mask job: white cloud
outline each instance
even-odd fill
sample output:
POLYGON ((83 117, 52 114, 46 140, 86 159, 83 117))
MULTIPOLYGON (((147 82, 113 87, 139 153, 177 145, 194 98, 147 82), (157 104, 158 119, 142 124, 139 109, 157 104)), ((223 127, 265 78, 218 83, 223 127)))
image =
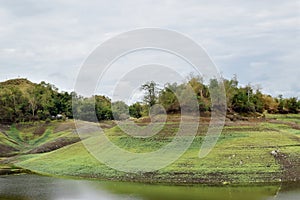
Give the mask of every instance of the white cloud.
POLYGON ((73 85, 80 66, 94 48, 103 41, 121 32, 140 27, 158 27, 172 29, 186 34, 205 47, 224 75, 228 78, 236 73, 242 83, 260 83, 265 90, 275 95, 282 93, 287 96, 299 96, 300 92, 297 80, 300 73, 299 62, 299 39, 300 4, 298 0, 284 1, 275 0, 257 1, 232 0, 202 1, 195 0, 185 1, 176 0, 154 1, 93 1, 89 3, 77 0, 73 1, 68 0, 40 1, 27 0, 22 2, 12 1, 0 1, 0 80, 21 76, 35 81, 46 80, 57 85, 62 90, 72 90, 73 85))

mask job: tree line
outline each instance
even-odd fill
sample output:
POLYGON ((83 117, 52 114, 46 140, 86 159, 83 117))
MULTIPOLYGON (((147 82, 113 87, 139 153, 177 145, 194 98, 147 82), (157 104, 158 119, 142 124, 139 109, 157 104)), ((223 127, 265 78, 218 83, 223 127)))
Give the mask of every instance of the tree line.
POLYGON ((0 83, 0 123, 4 124, 18 122, 34 121, 39 120, 44 120, 54 118, 59 114, 64 117, 72 117, 72 93, 64 92, 58 92, 58 88, 51 84, 43 82, 36 84, 31 82, 26 79, 13 79, 5 82, 0 83))
POLYGON ((145 90, 144 104, 140 104, 143 106, 148 105, 148 107, 157 103, 161 104, 165 108, 167 113, 179 113, 181 109, 181 106, 187 106, 189 102, 188 96, 185 92, 187 87, 191 87, 197 99, 200 112, 210 112, 212 108, 211 99, 211 91, 218 99, 218 92, 220 92, 221 85, 223 86, 226 94, 226 101, 227 113, 247 114, 256 113, 262 113, 266 112, 274 114, 277 113, 281 114, 294 113, 299 113, 300 109, 300 101, 297 97, 283 98, 282 94, 277 97, 272 97, 271 95, 263 94, 259 87, 255 87, 249 84, 245 86, 239 86, 239 84, 236 75, 229 79, 222 78, 222 80, 210 79, 209 83, 205 84, 202 77, 190 75, 185 83, 177 84, 179 83, 168 83, 160 90, 156 89, 157 84, 153 82, 149 82, 140 87, 145 90), (178 95, 180 99, 184 99, 182 103, 178 101, 178 95))
POLYGON ((38 84, 32 83, 26 79, 14 79, 0 83, 0 123, 7 124, 20 122, 55 119, 58 115, 61 118, 73 118, 73 115, 83 120, 90 121, 95 121, 94 112, 98 120, 115 120, 125 119, 131 117, 138 118, 149 115, 149 108, 156 104, 162 105, 167 113, 172 114, 180 113, 182 106, 188 108, 190 101, 189 96, 186 92, 188 87, 193 89, 201 113, 202 112, 210 112, 212 108, 210 91, 217 92, 220 84, 224 85, 226 96, 227 112, 241 114, 262 113, 266 111, 269 113, 280 113, 284 114, 291 113, 299 113, 300 107, 300 100, 296 97, 285 98, 281 95, 274 97, 262 93, 259 88, 255 88, 249 84, 245 86, 239 86, 236 76, 230 79, 223 79, 219 81, 215 79, 211 79, 208 83, 204 83, 203 78, 199 76, 191 76, 183 83, 168 83, 159 89, 157 84, 153 81, 143 84, 140 89, 145 92, 143 101, 134 103, 129 105, 122 101, 112 102, 110 98, 100 95, 89 97, 80 96, 73 92, 61 92, 53 85, 43 81, 38 84))

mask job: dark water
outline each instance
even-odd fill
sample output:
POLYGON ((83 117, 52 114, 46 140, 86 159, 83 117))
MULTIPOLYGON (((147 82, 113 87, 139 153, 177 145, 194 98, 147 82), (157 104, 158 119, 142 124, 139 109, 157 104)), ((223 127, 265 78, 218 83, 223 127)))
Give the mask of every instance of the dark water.
POLYGON ((0 199, 3 200, 73 200, 103 200, 126 199, 157 200, 162 199, 166 200, 171 199, 179 200, 183 199, 186 200, 191 199, 216 200, 220 199, 224 200, 228 199, 237 200, 243 199, 244 200, 250 199, 259 200, 269 200, 273 199, 288 200, 300 200, 300 185, 295 184, 289 185, 257 186, 245 186, 241 187, 225 186, 221 187, 201 186, 174 186, 154 185, 133 183, 93 181, 73 180, 62 179, 32 175, 15 175, 13 176, 0 176, 0 199))

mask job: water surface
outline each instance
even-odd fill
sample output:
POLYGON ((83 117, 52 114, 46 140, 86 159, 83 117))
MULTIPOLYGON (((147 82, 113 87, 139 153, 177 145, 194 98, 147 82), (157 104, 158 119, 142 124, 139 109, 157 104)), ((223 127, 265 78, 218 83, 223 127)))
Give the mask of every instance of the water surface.
POLYGON ((106 200, 131 199, 148 200, 171 199, 179 200, 183 199, 188 200, 188 199, 219 200, 219 199, 226 200, 226 199, 237 200, 243 199, 244 200, 269 200, 273 199, 288 200, 300 199, 300 193, 299 184, 287 185, 255 186, 224 186, 220 187, 204 186, 177 186, 155 185, 136 183, 112 182, 102 181, 72 180, 34 175, 11 175, 9 176, 0 176, 0 199, 7 200, 92 200, 106 200))

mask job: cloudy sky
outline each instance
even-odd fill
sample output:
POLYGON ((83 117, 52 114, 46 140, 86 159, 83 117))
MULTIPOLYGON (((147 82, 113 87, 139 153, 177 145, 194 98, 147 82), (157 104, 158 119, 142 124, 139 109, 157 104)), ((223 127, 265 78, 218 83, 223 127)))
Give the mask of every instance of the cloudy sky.
POLYGON ((35 82, 43 80, 54 84, 62 90, 71 91, 82 63, 95 48, 104 41, 125 31, 138 28, 153 27, 171 29, 185 34, 204 47, 225 78, 231 78, 235 73, 242 84, 260 85, 264 92, 274 95, 282 94, 287 97, 292 96, 300 97, 300 86, 299 82, 300 72, 300 52, 299 48, 300 42, 299 34, 300 20, 300 0, 267 0, 263 1, 257 0, 252 1, 242 0, 186 0, 152 0, 96 1, 66 0, 34 0, 12 1, 0 0, 0 81, 20 77, 25 77, 35 82))

